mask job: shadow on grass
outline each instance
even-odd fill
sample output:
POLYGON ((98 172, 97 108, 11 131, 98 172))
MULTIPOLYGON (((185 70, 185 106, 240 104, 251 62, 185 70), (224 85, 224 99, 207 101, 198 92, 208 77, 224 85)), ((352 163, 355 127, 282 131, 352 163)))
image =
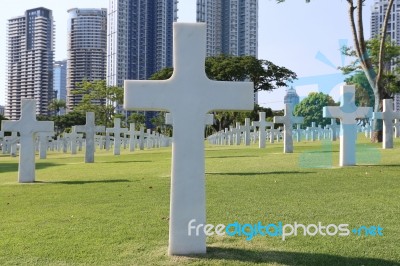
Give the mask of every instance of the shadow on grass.
MULTIPOLYGON (((0 163, 0 173, 11 172, 17 172, 18 170, 18 162, 14 162, 16 163, 0 163)), ((44 169, 50 167, 58 166, 61 164, 47 163, 41 162, 37 162, 35 166, 36 171, 37 170, 44 169)))
POLYGON ((348 265, 385 265, 400 266, 398 262, 374 258, 367 258, 347 257, 336 255, 313 253, 307 253, 283 251, 256 251, 233 248, 211 247, 207 247, 207 254, 190 256, 188 257, 195 258, 213 260, 219 260, 228 261, 226 260, 245 262, 254 264, 263 263, 274 263, 286 265, 341 265, 339 266, 348 265))
POLYGON ((232 155, 234 156, 206 156, 206 158, 210 158, 212 159, 217 158, 215 159, 226 158, 259 158, 259 156, 246 155, 240 156, 232 155))
POLYGON ((76 185, 88 184, 105 183, 120 183, 131 182, 130 180, 124 179, 117 179, 113 180, 83 180, 65 181, 37 181, 34 183, 49 184, 57 184, 76 185))
POLYGON ((145 160, 135 160, 133 161, 108 161, 98 162, 101 163, 114 163, 118 164, 127 163, 150 163, 155 161, 145 160))
POLYGON ((238 176, 242 176, 261 175, 269 175, 292 174, 312 174, 317 172, 311 172, 293 171, 273 171, 271 172, 246 172, 228 173, 224 173, 210 172, 205 174, 208 175, 217 175, 238 176))

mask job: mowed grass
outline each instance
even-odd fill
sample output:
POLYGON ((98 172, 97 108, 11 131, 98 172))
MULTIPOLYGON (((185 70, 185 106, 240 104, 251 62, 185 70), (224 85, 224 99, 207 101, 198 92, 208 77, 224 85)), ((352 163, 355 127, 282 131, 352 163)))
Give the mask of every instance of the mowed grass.
POLYGON ((125 151, 119 156, 113 156, 111 152, 97 151, 94 164, 84 164, 82 151, 77 156, 51 152, 46 160, 37 159, 36 184, 17 184, 18 158, 0 155, 0 265, 242 265, 262 264, 269 265, 400 265, 400 143, 397 139, 393 150, 381 150, 379 144, 370 144, 364 137, 359 136, 359 166, 338 168, 338 143, 305 142, 295 143, 295 154, 282 154, 282 143, 268 144, 266 149, 260 149, 256 146, 206 146, 206 174, 207 222, 216 225, 236 222, 256 224, 259 220, 265 225, 269 223, 336 224, 349 224, 350 229, 363 225, 383 227, 384 236, 305 236, 301 235, 288 237, 284 242, 280 237, 257 236, 247 242, 244 236, 212 236, 207 238, 207 254, 196 256, 167 256, 168 240, 170 176, 171 149, 167 148, 130 152, 125 151))

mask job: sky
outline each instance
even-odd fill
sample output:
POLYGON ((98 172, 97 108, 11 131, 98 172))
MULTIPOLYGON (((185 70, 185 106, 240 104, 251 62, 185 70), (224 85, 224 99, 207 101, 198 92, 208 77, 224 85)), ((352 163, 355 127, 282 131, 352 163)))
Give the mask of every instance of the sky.
MULTIPOLYGON (((272 62, 278 65, 283 66, 297 73, 299 79, 294 86, 301 99, 313 91, 320 91, 331 94, 335 101, 339 99, 338 92, 342 79, 337 67, 349 61, 349 59, 343 59, 339 51, 340 45, 346 43, 351 46, 352 39, 347 12, 348 5, 346 0, 313 0, 306 5, 305 0, 289 0, 282 4, 277 4, 275 0, 259 0, 259 44, 258 57, 272 62)), ((44 7, 52 10, 56 26, 56 37, 55 60, 62 60, 67 58, 67 27, 68 15, 67 10, 71 8, 108 8, 108 0, 1 0, 4 8, 0 15, 0 44, 0 105, 5 105, 6 89, 6 61, 7 45, 6 32, 8 19, 18 16, 24 15, 25 10, 38 7, 44 7)), ((259 94, 259 104, 274 110, 283 109, 283 98, 285 94, 285 87, 269 92, 263 92, 259 94)), ((196 0, 180 0, 178 7, 178 22, 196 22, 196 0)), ((366 0, 364 10, 364 24, 367 39, 370 35, 370 10, 374 0, 366 0)))

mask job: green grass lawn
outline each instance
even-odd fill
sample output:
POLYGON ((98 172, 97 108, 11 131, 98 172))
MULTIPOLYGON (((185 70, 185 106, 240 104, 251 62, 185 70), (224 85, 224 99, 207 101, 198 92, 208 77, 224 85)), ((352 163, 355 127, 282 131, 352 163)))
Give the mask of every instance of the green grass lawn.
POLYGON ((255 146, 206 146, 206 157, 207 223, 215 224, 243 223, 273 223, 332 224, 348 223, 351 228, 363 225, 383 227, 384 236, 305 236, 301 235, 288 237, 285 241, 278 237, 257 236, 248 242, 244 236, 212 236, 207 238, 207 255, 189 257, 167 256, 171 149, 167 148, 132 152, 123 151, 121 156, 114 156, 103 151, 98 151, 94 164, 83 164, 83 153, 74 156, 49 152, 47 161, 37 159, 36 184, 17 184, 18 158, 0 155, 0 265, 173 265, 180 264, 203 265, 250 265, 254 264, 277 265, 400 265, 400 144, 400 140, 395 141, 395 149, 382 151, 377 144, 369 144, 364 137, 360 137, 358 157, 360 165, 355 167, 338 168, 338 143, 295 143, 295 154, 282 154, 282 143, 268 144, 266 149, 259 149, 255 146))

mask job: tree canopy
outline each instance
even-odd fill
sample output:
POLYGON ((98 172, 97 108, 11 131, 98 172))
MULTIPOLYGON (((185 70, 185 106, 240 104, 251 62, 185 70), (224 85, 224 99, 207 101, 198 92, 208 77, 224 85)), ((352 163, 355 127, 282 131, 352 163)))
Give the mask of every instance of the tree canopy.
POLYGON ((99 124, 107 126, 111 126, 115 114, 115 110, 117 106, 123 103, 123 88, 115 86, 107 86, 105 80, 98 80, 93 82, 85 81, 79 83, 79 89, 73 90, 73 94, 82 95, 82 101, 73 109, 81 112, 86 112, 90 111, 95 112, 96 122, 99 124))
POLYGON ((300 116, 304 117, 304 126, 310 126, 312 121, 319 125, 324 126, 331 123, 329 118, 323 118, 323 107, 328 106, 333 106, 337 105, 332 98, 328 95, 321 92, 317 93, 318 92, 311 92, 308 96, 301 101, 295 108, 294 113, 296 116, 300 116))
MULTIPOLYGON (((206 58, 205 65, 205 71, 208 78, 213 80, 226 81, 252 81, 254 84, 254 92, 261 91, 270 91, 282 87, 286 87, 288 83, 297 78, 296 73, 284 67, 278 66, 267 60, 258 59, 252 56, 234 56, 220 55, 218 56, 206 58)), ((173 68, 165 68, 155 74, 149 79, 156 80, 164 80, 170 78, 173 73, 173 68)))

